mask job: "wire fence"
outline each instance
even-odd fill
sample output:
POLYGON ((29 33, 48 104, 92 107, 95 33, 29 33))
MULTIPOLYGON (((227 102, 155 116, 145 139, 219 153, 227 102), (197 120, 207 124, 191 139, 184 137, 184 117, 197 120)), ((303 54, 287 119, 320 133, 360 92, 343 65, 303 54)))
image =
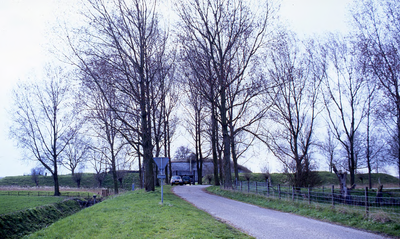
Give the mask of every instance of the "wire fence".
POLYGON ((235 186, 234 190, 246 193, 253 193, 289 201, 299 202, 301 201, 309 204, 318 203, 332 206, 333 207, 342 206, 351 207, 355 209, 364 211, 367 214, 372 212, 383 211, 394 215, 398 218, 400 215, 400 204, 399 189, 382 193, 367 188, 360 190, 361 189, 351 190, 351 195, 343 196, 339 188, 335 188, 333 184, 331 187, 319 187, 297 188, 293 186, 283 185, 270 185, 265 182, 260 182, 238 181, 235 186), (397 196, 392 196, 391 194, 395 194, 397 196))
MULTIPOLYGON (((53 196, 54 194, 54 192, 50 191, 24 191, 20 190, 22 191, 0 191, 0 195, 15 196, 53 196)), ((88 198, 93 196, 93 193, 89 192, 61 192, 61 196, 68 197, 86 197, 88 198)))

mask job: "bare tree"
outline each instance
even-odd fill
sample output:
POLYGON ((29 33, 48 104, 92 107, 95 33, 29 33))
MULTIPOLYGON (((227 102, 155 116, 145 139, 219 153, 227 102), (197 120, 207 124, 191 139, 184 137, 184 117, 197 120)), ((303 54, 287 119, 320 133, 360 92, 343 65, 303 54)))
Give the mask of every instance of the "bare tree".
POLYGON ((67 146, 76 135, 78 130, 76 116, 73 111, 72 104, 71 84, 68 81, 68 75, 59 68, 48 68, 46 78, 42 81, 27 83, 21 83, 17 89, 13 91, 14 107, 11 116, 13 123, 10 129, 10 133, 12 138, 17 141, 19 147, 25 150, 26 158, 37 160, 52 174, 54 182, 54 196, 60 196, 58 176, 58 172, 61 161, 62 154, 67 146))
POLYGON ((34 183, 35 183, 36 187, 40 186, 39 185, 39 180, 40 170, 37 168, 32 168, 31 171, 31 178, 34 183))
POLYGON ((294 34, 287 32, 282 32, 280 39, 272 49, 269 58, 271 61, 271 65, 268 69, 268 79, 269 83, 267 87, 266 100, 267 104, 272 104, 268 112, 268 116, 272 122, 268 124, 270 129, 266 129, 268 134, 265 142, 270 150, 284 165, 285 170, 291 174, 293 183, 297 187, 307 186, 314 183, 312 175, 313 166, 312 155, 312 147, 315 146, 315 131, 316 119, 323 107, 319 107, 318 99, 321 83, 325 74, 325 64, 323 59, 314 49, 318 49, 317 45, 311 41, 303 45, 298 43, 299 41, 294 34))
POLYGON ((74 181, 77 185, 78 188, 80 188, 81 183, 83 175, 83 173, 79 171, 77 172, 75 172, 72 176, 72 177, 74 181))
MULTIPOLYGON (((174 113, 179 101, 179 96, 175 81, 175 52, 173 49, 168 56, 164 54, 160 54, 155 64, 157 65, 157 73, 154 78, 157 84, 151 87, 150 90, 153 96, 151 101, 152 111, 152 118, 154 150, 153 151, 155 157, 159 157, 162 153, 166 157, 171 157, 171 152, 170 150, 174 135, 177 119, 174 113)), ((169 166, 165 168, 166 179, 172 172, 170 161, 169 166)), ((156 182, 158 187, 158 179, 156 182)), ((166 45, 161 46, 166 48, 166 45)))
POLYGON ((357 153, 360 151, 361 145, 357 143, 360 139, 362 123, 366 116, 367 108, 367 98, 365 89, 366 81, 358 66, 358 56, 353 46, 348 39, 333 35, 331 35, 327 46, 328 56, 331 67, 331 71, 325 82, 325 87, 324 98, 327 115, 327 119, 330 129, 346 154, 346 159, 345 168, 350 172, 350 182, 352 186, 355 182, 355 173, 358 166, 358 160, 357 153))
POLYGON ((189 157, 192 153, 192 149, 191 151, 187 146, 180 146, 175 152, 174 159, 177 161, 188 161, 189 157))
MULTIPOLYGON (((386 151, 387 153, 387 147, 384 139, 385 139, 383 132, 385 131, 383 127, 379 115, 374 112, 379 112, 379 107, 381 106, 379 98, 384 97, 379 94, 377 82, 370 78, 366 81, 367 98, 366 111, 365 130, 363 148, 365 149, 363 155, 361 156, 365 159, 365 163, 368 171, 368 178, 369 188, 372 188, 372 178, 371 174, 373 169, 374 164, 377 164, 379 160, 386 151)), ((367 77, 369 75, 363 74, 367 77)))
POLYGON ((181 21, 180 26, 183 30, 180 38, 186 51, 185 54, 194 58, 197 61, 192 65, 200 69, 204 69, 205 76, 202 80, 202 84, 208 84, 207 90, 215 86, 214 91, 218 93, 218 101, 213 101, 217 98, 212 98, 211 106, 218 106, 218 119, 221 126, 223 149, 224 188, 232 188, 231 171, 231 163, 229 127, 227 92, 230 85, 235 82, 243 76, 251 63, 254 56, 257 52, 264 42, 264 38, 267 33, 267 25, 271 12, 271 6, 267 5, 260 19, 250 9, 243 0, 223 0, 219 1, 203 0, 197 0, 195 1, 183 1, 178 6, 178 14, 181 21), (202 56, 200 59, 195 56, 202 56))
MULTIPOLYGON (((140 146, 143 150, 136 150, 143 156, 145 187, 146 191, 154 191, 154 185, 152 126, 152 120, 154 107, 152 100, 156 97, 153 90, 159 88, 159 82, 157 76, 160 72, 157 63, 163 54, 168 55, 166 51, 167 35, 159 26, 159 15, 156 11, 157 7, 156 1, 137 0, 131 1, 118 0, 110 2, 88 0, 85 15, 88 23, 80 36, 80 46, 74 43, 72 37, 68 36, 69 41, 75 55, 78 59, 79 63, 72 59, 91 79, 99 88, 102 94, 107 94, 101 81, 105 79, 99 75, 98 67, 93 68, 93 63, 99 63, 107 65, 106 69, 113 69, 113 76, 119 80, 113 82, 112 86, 118 93, 118 104, 109 106, 116 114, 119 120, 123 122, 125 130, 136 132, 140 135, 140 146), (139 130, 136 124, 126 120, 126 114, 137 114, 140 118, 139 130)), ((131 138, 128 142, 132 143, 135 139, 131 138)))
POLYGON ((353 24, 357 30, 355 33, 359 43, 363 57, 366 58, 367 65, 372 72, 386 98, 384 106, 379 108, 382 110, 382 115, 385 115, 384 120, 388 130, 390 141, 387 142, 392 146, 391 155, 398 167, 398 172, 400 175, 400 89, 399 78, 400 70, 399 66, 400 52, 399 46, 400 38, 400 28, 398 27, 400 23, 400 2, 393 0, 378 1, 372 0, 364 0, 352 10, 353 18, 353 24))
POLYGON ((87 138, 80 134, 73 138, 66 147, 65 152, 65 156, 63 157, 62 164, 65 168, 71 171, 72 175, 73 176, 74 176, 76 169, 83 168, 85 163, 86 163, 88 154, 89 153, 90 145, 87 138))
POLYGON ((333 171, 333 164, 337 164, 338 156, 338 143, 330 129, 328 127, 325 137, 324 141, 318 143, 318 145, 322 154, 326 157, 329 168, 329 172, 332 173, 333 171))
MULTIPOLYGON (((122 122, 118 120, 117 116, 113 108, 117 104, 115 92, 113 89, 107 89, 106 93, 102 94, 97 88, 89 89, 86 89, 85 103, 87 108, 88 114, 87 118, 92 125, 91 131, 94 137, 98 138, 99 144, 97 145, 91 145, 91 148, 102 153, 107 163, 110 167, 113 177, 114 191, 118 194, 118 189, 117 160, 120 153, 126 145, 126 142, 120 133, 123 126, 122 122), (107 98, 103 98, 105 94, 107 98)), ((104 85, 102 89, 105 89, 104 85)))
MULTIPOLYGON (((210 121, 203 121, 208 126, 209 140, 212 156, 213 163, 214 185, 220 185, 220 178, 218 173, 222 174, 222 170, 219 170, 218 166, 222 166, 219 164, 218 151, 218 127, 217 104, 218 97, 217 84, 213 77, 213 70, 211 64, 212 63, 206 53, 201 48, 197 47, 198 41, 186 41, 186 34, 178 36, 184 44, 182 46, 181 59, 181 66, 180 71, 183 72, 181 77, 183 84, 188 90, 189 94, 188 95, 189 105, 192 106, 195 112, 194 119, 200 112, 209 108, 209 113, 210 121)), ((196 150, 200 144, 201 146, 201 141, 195 142, 197 145, 196 150)), ((199 132, 197 132, 197 140, 199 140, 199 132)), ((199 121, 196 127, 201 127, 199 121)))
MULTIPOLYGON (((102 185, 106 175, 106 170, 107 164, 105 156, 102 152, 93 148, 90 148, 90 152, 89 155, 91 158, 91 160, 90 161, 95 171, 95 173, 94 177, 98 184, 98 187, 102 187, 102 185)), ((103 147, 98 147, 101 148, 103 147)))
POLYGON ((186 86, 187 98, 186 107, 184 106, 187 112, 186 129, 194 140, 195 151, 196 165, 197 170, 198 174, 198 184, 202 184, 203 170, 203 160, 204 162, 203 153, 203 149, 204 139, 203 139, 206 123, 205 123, 207 115, 205 108, 207 107, 205 98, 201 96, 201 94, 199 91, 190 80, 186 86))
POLYGON ((263 91, 262 83, 257 79, 246 80, 242 77, 229 86, 227 93, 228 105, 228 114, 230 145, 234 171, 236 180, 239 180, 238 159, 251 147, 253 142, 258 134, 259 126, 267 111, 268 107, 259 108, 262 102, 258 99, 263 91))

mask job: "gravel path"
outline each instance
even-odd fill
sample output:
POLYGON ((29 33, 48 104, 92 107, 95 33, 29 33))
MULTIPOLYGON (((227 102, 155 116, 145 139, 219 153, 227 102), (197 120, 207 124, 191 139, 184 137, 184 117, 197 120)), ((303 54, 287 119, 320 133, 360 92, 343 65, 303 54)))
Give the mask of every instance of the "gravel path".
POLYGON ((332 238, 336 239, 343 238, 359 239, 378 238, 384 238, 382 236, 350 228, 336 225, 311 219, 304 217, 263 208, 214 195, 207 193, 202 189, 208 186, 197 185, 195 186, 177 186, 173 187, 173 192, 177 195, 196 206, 198 208, 252 236, 259 238, 294 238, 298 239, 305 238, 332 238))

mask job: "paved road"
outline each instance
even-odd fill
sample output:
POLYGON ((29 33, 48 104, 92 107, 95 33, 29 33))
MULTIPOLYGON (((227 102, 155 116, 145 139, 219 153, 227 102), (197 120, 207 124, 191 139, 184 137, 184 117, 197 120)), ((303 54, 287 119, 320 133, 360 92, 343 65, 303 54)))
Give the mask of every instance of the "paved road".
POLYGON ((359 239, 378 238, 384 238, 382 236, 350 228, 319 221, 291 214, 275 211, 213 195, 205 192, 203 189, 208 186, 197 185, 195 186, 177 186, 173 187, 173 192, 177 195, 196 206, 198 208, 207 212, 213 216, 256 238, 294 238, 298 239, 305 238, 332 238, 336 239, 343 238, 359 239))

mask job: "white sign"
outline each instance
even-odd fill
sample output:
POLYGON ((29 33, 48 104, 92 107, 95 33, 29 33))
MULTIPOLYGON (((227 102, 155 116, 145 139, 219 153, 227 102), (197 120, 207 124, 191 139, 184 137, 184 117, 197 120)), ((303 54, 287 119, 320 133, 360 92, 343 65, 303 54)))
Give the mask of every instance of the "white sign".
POLYGON ((153 158, 153 159, 160 170, 164 170, 165 167, 169 161, 169 158, 165 157, 157 157, 153 158))
MULTIPOLYGON (((166 177, 163 172, 165 167, 167 164, 169 160, 169 158, 165 157, 156 157, 152 159, 154 160, 154 161, 157 165, 161 173, 161 175, 158 175, 157 178, 161 179, 165 179, 166 177)), ((163 204, 163 181, 165 180, 161 180, 161 204, 163 204)))

